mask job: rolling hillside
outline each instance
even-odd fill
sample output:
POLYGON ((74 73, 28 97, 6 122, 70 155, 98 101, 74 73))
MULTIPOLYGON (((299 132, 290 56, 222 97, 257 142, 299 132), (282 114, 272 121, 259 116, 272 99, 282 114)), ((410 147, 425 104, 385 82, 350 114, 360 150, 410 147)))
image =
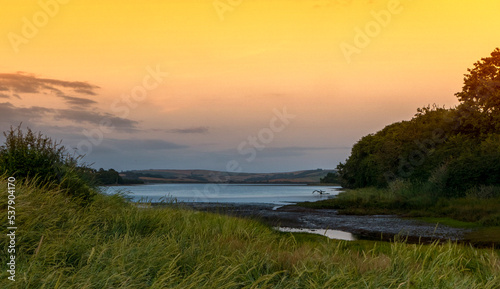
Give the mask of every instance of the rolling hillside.
POLYGON ((287 184, 308 184, 319 183, 321 178, 330 173, 336 170, 324 170, 320 169, 278 173, 231 173, 207 170, 182 170, 158 169, 156 170, 135 170, 122 172, 120 176, 130 179, 139 179, 146 182, 167 183, 264 183, 287 184))

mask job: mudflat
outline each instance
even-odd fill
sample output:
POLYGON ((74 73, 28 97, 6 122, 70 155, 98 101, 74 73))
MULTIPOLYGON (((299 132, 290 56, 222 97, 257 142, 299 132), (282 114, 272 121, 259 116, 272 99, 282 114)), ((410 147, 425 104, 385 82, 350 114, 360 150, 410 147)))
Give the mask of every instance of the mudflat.
POLYGON ((363 216, 338 214, 337 210, 329 209, 314 209, 291 205, 287 206, 278 206, 270 204, 212 203, 178 203, 172 205, 191 209, 241 217, 255 218, 273 226, 313 229, 333 229, 352 233, 361 239, 381 240, 390 241, 397 237, 411 243, 428 243, 436 241, 450 241, 466 242, 465 236, 472 231, 471 229, 455 228, 439 224, 403 218, 393 215, 373 215, 363 216))

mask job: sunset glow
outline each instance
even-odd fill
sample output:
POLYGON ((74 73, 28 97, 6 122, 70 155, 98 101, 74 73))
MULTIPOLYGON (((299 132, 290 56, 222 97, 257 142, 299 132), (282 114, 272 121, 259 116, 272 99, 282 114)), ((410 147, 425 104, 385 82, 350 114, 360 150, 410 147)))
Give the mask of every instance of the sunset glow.
POLYGON ((0 127, 3 131, 20 123, 64 142, 68 147, 78 148, 95 167, 114 168, 118 170, 160 168, 227 170, 227 164, 234 161, 246 172, 290 171, 304 169, 333 168, 347 157, 353 144, 364 135, 374 132, 393 122, 410 119, 419 107, 434 103, 450 107, 459 103, 453 94, 461 90, 464 73, 478 60, 500 46, 498 39, 500 2, 496 1, 326 0, 249 0, 89 1, 24 0, 3 2, 0 23, 0 127), (258 144, 252 145, 248 138, 257 138, 258 144), (257 154, 252 158, 248 148, 253 148, 257 154), (288 113, 291 118, 284 120, 282 115, 288 113))

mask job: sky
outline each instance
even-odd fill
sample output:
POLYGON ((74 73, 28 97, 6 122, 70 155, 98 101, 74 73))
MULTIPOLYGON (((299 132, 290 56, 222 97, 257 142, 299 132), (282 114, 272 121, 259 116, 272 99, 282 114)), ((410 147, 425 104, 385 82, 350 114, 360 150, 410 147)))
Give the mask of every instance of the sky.
POLYGON ((95 168, 136 169, 208 169, 222 171, 279 172, 321 168, 330 169, 347 158, 354 143, 366 134, 373 133, 394 122, 411 119, 417 108, 431 104, 452 107, 458 104, 455 93, 461 90, 466 69, 498 47, 500 1, 420 0, 154 0, 147 1, 126 0, 20 0, 3 2, 0 14, 0 130, 5 131, 20 124, 60 141, 71 151, 85 155, 83 160, 95 168))

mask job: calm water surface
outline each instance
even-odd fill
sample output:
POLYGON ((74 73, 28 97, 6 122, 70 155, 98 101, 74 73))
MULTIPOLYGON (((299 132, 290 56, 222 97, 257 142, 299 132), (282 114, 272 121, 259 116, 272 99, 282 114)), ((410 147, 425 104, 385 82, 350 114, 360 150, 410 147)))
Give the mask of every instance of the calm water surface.
POLYGON ((274 228, 282 232, 291 232, 306 233, 322 235, 327 237, 331 239, 336 239, 340 240, 353 241, 357 240, 356 236, 349 232, 327 229, 313 229, 297 228, 279 227, 274 228))
POLYGON ((242 185, 234 184, 150 184, 146 185, 104 187, 103 189, 106 194, 124 193, 130 197, 135 201, 145 200, 153 202, 164 200, 170 201, 175 200, 179 202, 199 202, 232 203, 270 204, 283 205, 299 202, 308 201, 316 201, 330 198, 338 194, 340 187, 332 186, 283 185, 264 185, 246 184, 242 185), (312 192, 315 190, 320 190, 325 191, 322 195, 312 192))

